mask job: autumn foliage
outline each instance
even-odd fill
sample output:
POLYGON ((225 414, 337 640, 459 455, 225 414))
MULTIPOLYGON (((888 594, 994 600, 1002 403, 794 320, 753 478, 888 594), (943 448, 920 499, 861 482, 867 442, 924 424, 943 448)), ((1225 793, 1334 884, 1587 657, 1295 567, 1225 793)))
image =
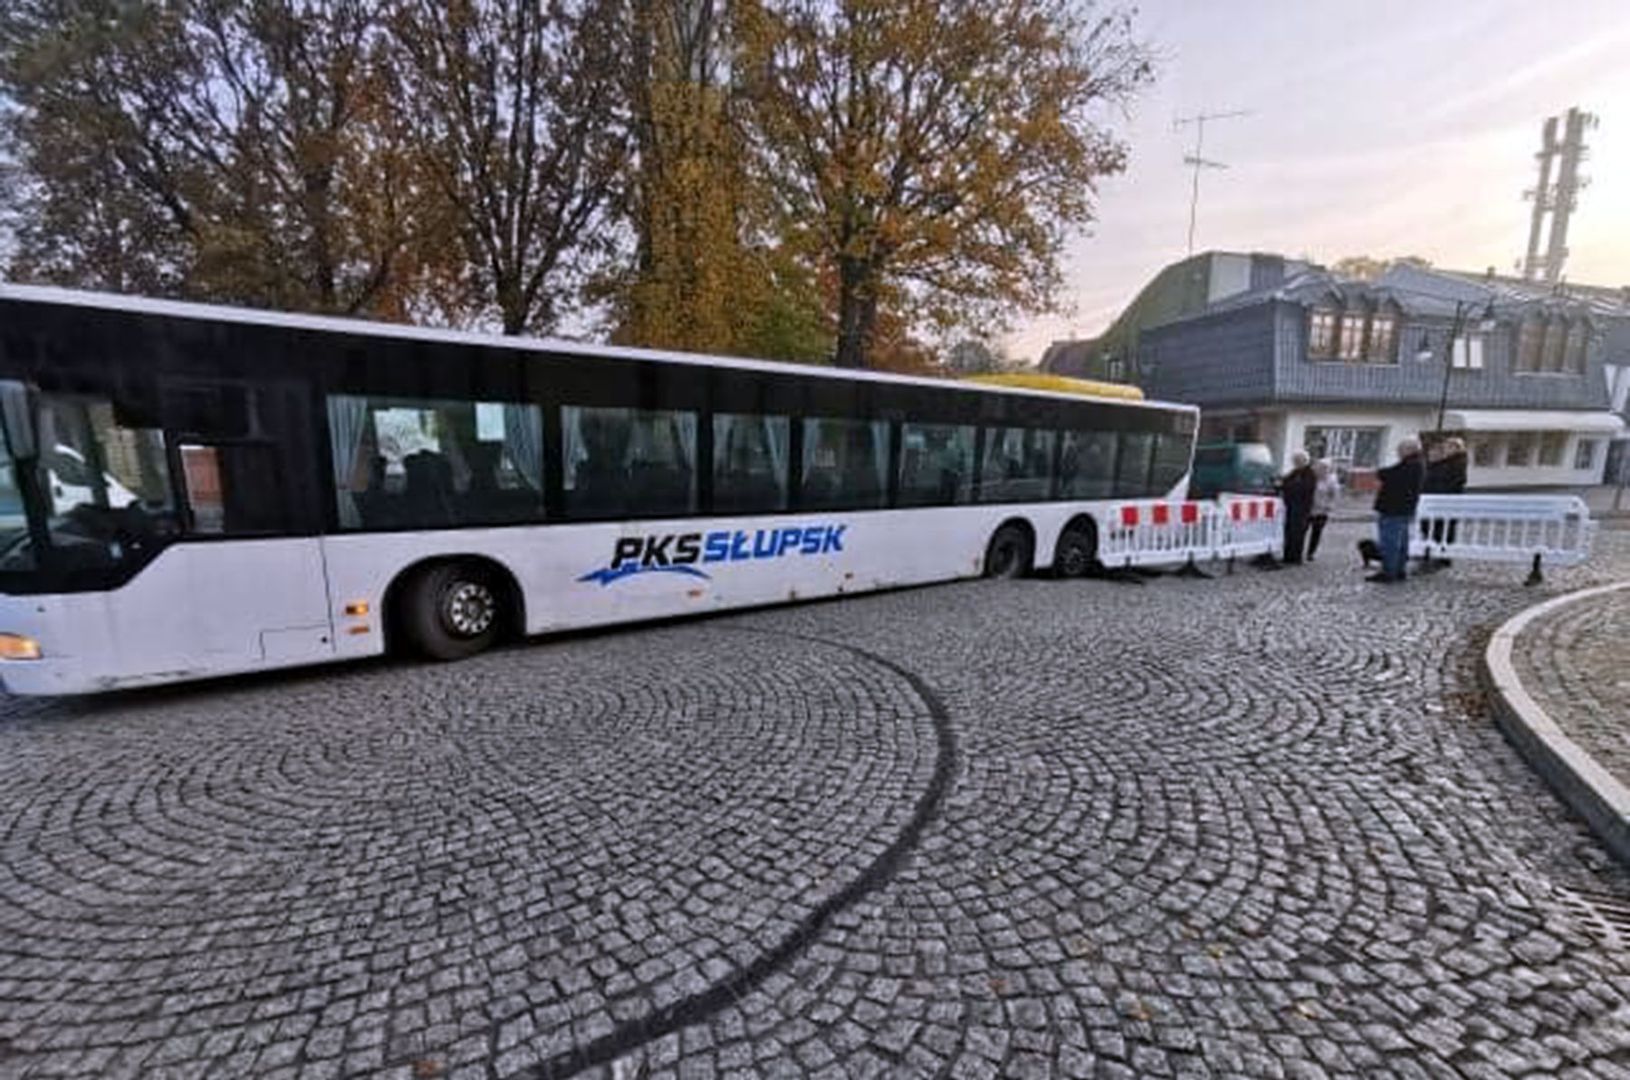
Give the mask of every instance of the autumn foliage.
POLYGON ((1092 219, 1096 181, 1124 167, 1126 150, 1104 122, 1151 74, 1127 17, 1068 0, 175 0, 11 0, 0 8, 0 184, 13 278, 284 308, 494 326, 508 333, 602 330, 629 344, 918 370, 934 366, 928 341, 991 330, 1055 302, 1063 242, 1092 219))

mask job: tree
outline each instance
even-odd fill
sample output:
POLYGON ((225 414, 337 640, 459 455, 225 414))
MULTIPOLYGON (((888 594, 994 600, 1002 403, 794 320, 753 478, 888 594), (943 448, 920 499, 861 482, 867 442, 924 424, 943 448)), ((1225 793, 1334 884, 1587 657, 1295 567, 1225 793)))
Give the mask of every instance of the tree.
POLYGON ((1000 371, 1004 366, 1001 360, 987 344, 981 341, 970 339, 964 339, 951 347, 946 356, 945 366, 947 370, 959 374, 985 374, 1000 371))
POLYGON ((635 259, 612 289, 619 316, 615 339, 630 344, 801 361, 829 359, 832 345, 814 275, 774 241, 764 183, 749 168, 737 86, 731 74, 736 42, 724 0, 637 0, 630 33, 627 96, 634 135, 635 159, 627 175, 623 207, 635 233, 635 259))
POLYGON ((389 69, 379 62, 380 24, 373 4, 357 0, 179 0, 161 5, 95 0, 16 0, 0 16, 0 89, 17 103, 7 125, 22 176, 15 270, 26 276, 67 283, 320 311, 399 311, 417 270, 409 241, 430 231, 419 221, 421 191, 405 154, 389 69))
POLYGON ((619 92, 618 29, 627 19, 615 0, 402 0, 391 27, 405 67, 404 103, 417 135, 418 156, 453 213, 467 264, 463 298, 473 311, 495 313, 505 334, 552 329, 564 309, 562 299, 584 284, 590 268, 613 249, 616 238, 610 226, 611 201, 628 158, 627 122, 619 92))
POLYGON ((1345 257, 1336 261, 1332 267, 1332 272, 1339 276, 1365 281, 1374 281, 1394 266, 1409 266, 1419 268, 1430 268, 1431 262, 1418 256, 1406 256, 1387 259, 1381 259, 1361 255, 1345 257))
POLYGON ((1013 313, 1049 308, 1060 280, 1059 255, 1067 234, 1092 219, 1096 181, 1125 167, 1126 150, 1095 118, 1104 107, 1122 102, 1152 75, 1148 53, 1133 40, 1126 15, 1096 15, 1071 0, 788 0, 773 4, 739 0, 740 66, 760 170, 772 183, 779 228, 788 244, 834 277, 838 364, 862 366, 881 311, 894 310, 910 324, 1001 327, 1013 313))
POLYGON ((746 276, 747 256, 739 237, 743 182, 726 89, 720 82, 725 47, 722 23, 715 0, 637 0, 630 38, 627 92, 637 155, 625 193, 626 209, 634 227, 636 246, 632 280, 625 287, 619 339, 651 347, 728 352, 737 340, 742 311, 736 292, 746 276))

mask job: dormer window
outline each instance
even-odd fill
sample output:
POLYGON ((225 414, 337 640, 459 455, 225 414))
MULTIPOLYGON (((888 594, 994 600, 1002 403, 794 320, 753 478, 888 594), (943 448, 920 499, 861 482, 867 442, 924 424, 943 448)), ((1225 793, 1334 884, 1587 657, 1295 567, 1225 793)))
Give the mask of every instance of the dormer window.
POLYGON ((1456 369, 1481 370, 1484 366, 1484 336, 1481 331, 1469 330, 1454 339, 1452 357, 1452 367, 1456 369))
POLYGON ((1397 364, 1397 335, 1398 331, 1395 312, 1385 309, 1369 313, 1361 308, 1341 311, 1317 307, 1309 312, 1307 356, 1309 360, 1326 362, 1337 361, 1352 364, 1397 364))
POLYGON ((1339 346, 1339 358, 1345 361, 1355 362, 1362 360, 1364 353, 1364 341, 1365 319, 1363 312, 1348 312, 1341 317, 1339 346))
POLYGON ((1514 370, 1521 372, 1534 372, 1539 371, 1544 334, 1544 323, 1536 316, 1528 316, 1522 320, 1519 333, 1519 338, 1514 370))
POLYGON ((1552 317, 1546 325, 1540 370, 1549 373, 1563 371, 1563 358, 1568 329, 1567 321, 1560 317, 1552 317))
POLYGON ((1378 313, 1371 318, 1368 338, 1367 357, 1370 363, 1385 364, 1393 363, 1395 359, 1395 320, 1390 314, 1378 313))
POLYGON ((1316 309, 1310 313, 1309 324, 1308 355, 1314 358, 1330 358, 1334 353, 1337 319, 1336 313, 1326 309, 1316 309))
POLYGON ((1577 321, 1569 336, 1566 351, 1566 362, 1564 370, 1572 374, 1582 375, 1586 372, 1588 346, 1590 338, 1590 325, 1583 321, 1577 321))

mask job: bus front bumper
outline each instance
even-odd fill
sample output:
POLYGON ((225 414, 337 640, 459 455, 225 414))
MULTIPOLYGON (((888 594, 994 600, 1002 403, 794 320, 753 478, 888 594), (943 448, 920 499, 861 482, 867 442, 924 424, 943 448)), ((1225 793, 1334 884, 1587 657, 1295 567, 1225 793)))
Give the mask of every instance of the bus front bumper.
POLYGON ((0 680, 9 694, 36 696, 91 693, 120 686, 115 671, 97 670, 96 657, 110 658, 114 655, 109 642, 103 640, 102 620, 84 617, 82 609, 96 602, 80 596, 4 596, 0 596, 0 680), (81 628, 80 641, 69 630, 70 624, 81 628))

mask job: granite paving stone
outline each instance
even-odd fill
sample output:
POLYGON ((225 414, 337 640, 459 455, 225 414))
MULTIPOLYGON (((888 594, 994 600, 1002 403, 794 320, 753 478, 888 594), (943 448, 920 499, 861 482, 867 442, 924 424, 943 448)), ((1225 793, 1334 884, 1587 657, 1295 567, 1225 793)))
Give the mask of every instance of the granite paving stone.
MULTIPOLYGON (((1519 569, 1466 563, 1394 588, 1364 585, 1351 550, 1357 528, 1337 525, 1319 562, 1270 574, 1247 569, 1211 580, 970 582, 528 643, 449 666, 380 662, 76 700, 0 699, 0 1077, 72 1075, 501 1077, 924 1076, 986 1077, 1630 1075, 1630 952, 1600 937, 1570 897, 1630 897, 1627 875, 1500 737, 1476 684, 1477 653, 1490 630, 1532 602, 1630 574, 1630 532, 1605 528, 1593 561, 1524 590, 1519 569)), ((1531 655, 1563 698, 1620 709, 1600 651, 1630 638, 1630 603, 1537 623, 1531 655)))

